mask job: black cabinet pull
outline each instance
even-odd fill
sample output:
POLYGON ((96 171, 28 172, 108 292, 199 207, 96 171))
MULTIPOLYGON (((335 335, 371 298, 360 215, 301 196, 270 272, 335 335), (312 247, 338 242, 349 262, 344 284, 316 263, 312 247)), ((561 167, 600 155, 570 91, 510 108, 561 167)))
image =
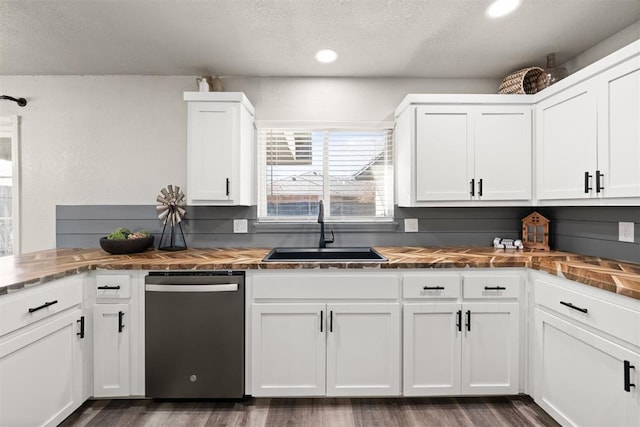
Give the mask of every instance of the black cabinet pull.
POLYGON ((470 185, 471 191, 470 189, 470 194, 472 197, 475 196, 475 179, 473 179, 470 181, 470 185))
POLYGON ((330 313, 329 332, 333 333, 333 311, 330 311, 330 313))
POLYGON ((323 330, 323 310, 321 310, 320 315, 320 331, 322 334, 323 330))
POLYGON ((564 305, 572 309, 579 311, 583 313, 587 313, 588 311, 588 309, 575 306, 572 303, 568 302, 560 301, 560 304, 564 305))
POLYGON ((86 317, 82 316, 81 317, 77 322, 80 326, 80 331, 75 335, 79 336, 80 339, 83 339, 85 335, 85 318, 86 317))
POLYGON ((119 290, 121 287, 118 285, 114 286, 107 285, 103 286, 99 286, 97 289, 102 290, 119 290))
POLYGON ((441 286, 431 286, 433 287, 428 286, 424 286, 423 289, 424 290, 444 290, 445 288, 441 286))
POLYGON ((53 300, 55 301, 46 302, 43 304, 37 307, 33 308, 29 308, 27 312, 32 313, 58 303, 58 300, 53 300))
POLYGON ((124 325, 122 321, 125 313, 123 311, 119 311, 118 314, 118 332, 121 333, 125 325, 124 325))
POLYGON ((230 182, 229 178, 226 178, 226 196, 229 196, 230 194, 230 182))
POLYGON ((631 377, 630 370, 633 369, 635 370, 635 366, 631 365, 630 361, 626 360, 624 360, 624 389, 627 393, 631 391, 631 387, 635 387, 636 385, 632 383, 631 382, 631 377))
POLYGON ((478 184, 478 196, 482 196, 483 194, 483 179, 479 179, 478 184))
POLYGON ((506 290, 506 287, 498 286, 490 287, 492 286, 485 286, 484 289, 487 290, 506 290))
POLYGON ((584 193, 587 195, 592 188, 592 187, 589 186, 591 176, 587 170, 584 174, 584 193))
POLYGON ((605 177, 604 176, 599 170, 596 170, 596 191, 597 193, 602 192, 600 191, 604 189, 604 186, 601 185, 601 178, 605 177))
POLYGON ((470 310, 467 310, 466 313, 466 319, 467 317, 466 325, 467 331, 471 331, 471 314, 470 310))
POLYGON ((461 332, 462 330, 462 323, 461 325, 462 319, 462 310, 458 310, 456 316, 456 326, 458 331, 461 332))

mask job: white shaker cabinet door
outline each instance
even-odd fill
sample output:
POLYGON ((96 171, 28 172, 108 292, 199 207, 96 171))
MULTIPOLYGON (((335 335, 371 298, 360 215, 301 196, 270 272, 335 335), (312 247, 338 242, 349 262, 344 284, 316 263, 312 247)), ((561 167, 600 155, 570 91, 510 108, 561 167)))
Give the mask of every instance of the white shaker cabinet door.
POLYGON ((535 309, 535 401, 563 425, 590 426, 640 426, 640 355, 622 347, 546 312, 535 309), (629 382, 637 386, 625 388, 625 370, 629 376, 629 382), (635 368, 626 368, 625 361, 635 368))
POLYGON ((128 304, 96 304, 93 308, 94 350, 94 397, 114 397, 130 395, 130 379, 131 359, 130 342, 131 318, 128 304))
POLYGON ((81 309, 77 309, 53 320, 46 320, 38 327, 4 342, 0 346, 0 426, 56 426, 83 403, 83 381, 82 340, 79 335, 78 321, 82 315, 81 309))
POLYGON ((408 396, 429 396, 456 395, 460 394, 461 339, 462 335, 458 325, 461 320, 461 306, 457 303, 438 303, 405 304, 403 308, 403 395, 408 396))
POLYGON ((329 314, 327 332, 327 396, 394 396, 400 394, 400 304, 363 304, 328 304, 327 309, 329 314))
POLYGON ((539 103, 536 107, 537 187, 537 198, 541 200, 566 199, 580 199, 596 197, 594 174, 597 168, 597 114, 596 95, 592 82, 585 82, 557 94, 539 103))
POLYGON ((252 378, 253 396, 259 397, 264 396, 323 396, 325 393, 326 305, 317 303, 270 304, 253 304, 252 309, 252 378))
POLYGON ((234 168, 238 160, 235 156, 235 149, 238 144, 239 122, 239 104, 220 102, 188 102, 188 183, 187 194, 189 198, 190 204, 198 204, 202 201, 213 202, 227 202, 231 200, 238 184, 235 180, 234 168))
POLYGON ((602 187, 599 192, 605 198, 640 197, 640 57, 637 56, 610 70, 600 78, 598 98, 599 109, 598 116, 598 169, 596 173, 601 174, 599 178, 602 187))
POLYGON ((492 107, 488 106, 482 108, 475 120, 475 142, 474 147, 476 191, 479 200, 529 200, 531 196, 531 157, 532 135, 531 107, 525 106, 492 107))
POLYGON ((472 395, 485 394, 518 394, 519 383, 519 303, 466 303, 462 305, 463 314, 462 365, 462 394, 472 395))
POLYGON ((473 176, 472 139, 472 114, 468 107, 454 107, 446 106, 428 107, 416 108, 416 201, 467 201, 472 199, 470 183, 473 176))

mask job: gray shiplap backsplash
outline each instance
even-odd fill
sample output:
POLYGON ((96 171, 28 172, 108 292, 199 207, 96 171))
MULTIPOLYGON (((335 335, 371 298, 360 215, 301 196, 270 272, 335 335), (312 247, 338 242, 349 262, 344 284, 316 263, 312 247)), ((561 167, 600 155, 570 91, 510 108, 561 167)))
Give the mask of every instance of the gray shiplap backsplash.
MULTIPOLYGON (((337 246, 491 246, 494 237, 520 238, 521 219, 536 209, 551 220, 551 246, 555 249, 640 263, 640 225, 635 226, 635 243, 617 242, 618 221, 640 222, 640 209, 636 207, 546 207, 542 208, 520 207, 424 208, 396 208, 394 224, 370 224, 363 226, 351 226, 347 224, 326 224, 327 230, 335 229, 337 246), (418 218, 419 229, 418 233, 404 233, 403 218, 418 218)), ((314 223, 296 224, 285 226, 257 225, 257 207, 195 207, 191 206, 182 224, 188 246, 193 248, 230 247, 316 246, 318 239, 318 225, 314 223), (233 232, 233 219, 249 219, 249 232, 245 234, 233 232)), ((56 247, 99 247, 99 239, 122 225, 132 230, 145 229, 156 235, 156 247, 162 230, 162 223, 157 218, 154 205, 61 205, 56 207, 56 247)))

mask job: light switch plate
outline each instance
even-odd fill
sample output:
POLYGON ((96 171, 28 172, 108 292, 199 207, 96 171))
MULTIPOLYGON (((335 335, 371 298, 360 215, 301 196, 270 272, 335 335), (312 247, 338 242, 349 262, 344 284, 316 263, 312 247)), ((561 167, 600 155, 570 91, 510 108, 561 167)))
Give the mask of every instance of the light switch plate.
POLYGON ((404 231, 407 232, 418 232, 418 219, 416 218, 407 218, 405 219, 404 220, 404 231))
POLYGON ((634 222, 619 222, 619 236, 618 240, 622 242, 627 242, 634 243, 634 222))
POLYGON ((234 233, 247 233, 248 231, 248 220, 246 219, 234 219, 233 224, 233 229, 234 233))

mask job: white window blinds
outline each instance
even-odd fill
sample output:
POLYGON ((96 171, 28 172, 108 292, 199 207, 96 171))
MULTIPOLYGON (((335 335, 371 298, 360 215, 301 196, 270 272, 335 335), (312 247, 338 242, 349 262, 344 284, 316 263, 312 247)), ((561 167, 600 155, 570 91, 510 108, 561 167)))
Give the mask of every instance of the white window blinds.
POLYGON ((318 213, 318 200, 324 200, 326 220, 351 221, 370 221, 391 219, 393 215, 393 150, 391 129, 347 129, 298 128, 292 129, 263 127, 258 129, 258 160, 259 186, 258 215, 260 220, 291 221, 315 221, 318 213))

